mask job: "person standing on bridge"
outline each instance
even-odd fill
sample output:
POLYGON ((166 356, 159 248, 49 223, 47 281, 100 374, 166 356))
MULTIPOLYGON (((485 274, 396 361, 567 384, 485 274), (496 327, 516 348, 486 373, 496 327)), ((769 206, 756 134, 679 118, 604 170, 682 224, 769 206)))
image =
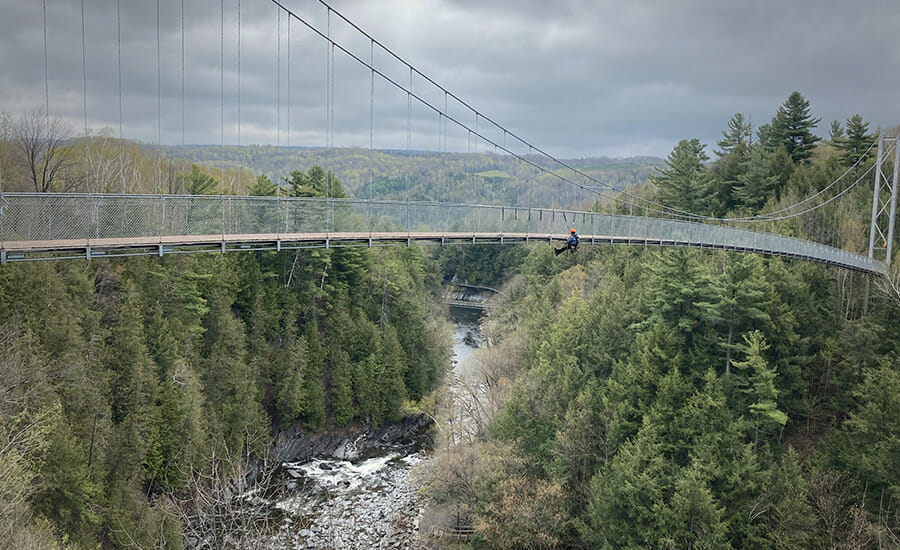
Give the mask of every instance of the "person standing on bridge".
POLYGON ((555 249, 555 253, 557 256, 567 250, 573 254, 577 252, 577 248, 579 243, 579 238, 576 231, 574 227, 570 229, 570 236, 568 237, 564 246, 558 249, 555 249))

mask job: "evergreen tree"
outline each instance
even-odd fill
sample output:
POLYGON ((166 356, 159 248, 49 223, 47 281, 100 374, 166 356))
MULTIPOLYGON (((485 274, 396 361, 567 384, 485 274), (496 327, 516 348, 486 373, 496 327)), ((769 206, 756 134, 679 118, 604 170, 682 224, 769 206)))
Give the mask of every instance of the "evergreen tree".
POLYGON ((864 165, 866 160, 871 157, 874 152, 872 145, 875 139, 874 135, 867 133, 869 124, 863 120, 860 114, 855 114, 850 118, 846 120, 846 137, 837 142, 841 152, 841 160, 844 166, 850 167, 857 163, 861 166, 864 165))
POLYGON ((884 365, 866 369, 864 379, 854 392, 858 405, 844 425, 838 440, 839 458, 844 465, 869 487, 870 502, 874 505, 882 496, 891 498, 895 502, 900 501, 900 463, 897 459, 900 454, 900 440, 897 435, 900 431, 900 402, 896 397, 900 391, 900 373, 895 365, 884 365))
POLYGON ((578 524, 578 529, 586 544, 596 548, 638 548, 655 547, 663 528, 658 510, 669 484, 654 428, 646 428, 635 438, 625 443, 607 467, 602 469, 591 481, 591 498, 586 513, 578 524))
POLYGON ((291 186, 286 191, 287 195, 294 197, 346 198, 344 187, 332 171, 326 171, 317 165, 311 167, 305 173, 296 169, 290 173, 289 177, 283 180, 291 186))
POLYGON ((778 186, 778 176, 771 174, 771 155, 762 148, 757 147, 750 154, 743 165, 743 173, 737 176, 737 183, 733 191, 736 207, 747 209, 754 213, 758 212, 769 200, 775 197, 778 186))
MULTIPOLYGON (((751 151, 748 145, 741 143, 737 143, 728 154, 718 159, 713 165, 713 177, 711 183, 710 208, 713 214, 719 216, 724 216, 737 205, 735 193, 736 189, 739 185, 739 178, 747 171, 747 161, 751 151)), ((761 149, 757 147, 754 151, 761 149)))
POLYGON ((830 125, 829 138, 834 144, 838 144, 844 135, 844 129, 842 123, 838 120, 833 120, 830 125))
POLYGON ((678 210, 696 213, 705 213, 708 209, 708 196, 710 179, 709 170, 704 164, 709 158, 704 151, 705 146, 697 139, 681 140, 675 147, 666 160, 666 169, 656 169, 659 173, 649 178, 658 188, 659 198, 662 203, 678 210))
POLYGON ((100 496, 100 487, 90 479, 89 469, 83 448, 75 438, 70 428, 60 417, 50 430, 40 462, 39 478, 41 482, 38 486, 34 498, 35 510, 54 522, 65 533, 78 543, 86 543, 96 536, 95 532, 100 522, 97 516, 95 504, 100 496))
POLYGON ((384 330, 381 340, 380 352, 383 371, 378 384, 379 394, 380 416, 392 421, 399 420, 401 415, 401 406, 407 397, 407 393, 403 375, 406 363, 405 355, 394 327, 388 324, 384 330))
POLYGON ((786 414, 778 409, 777 398, 779 393, 775 383, 777 372, 775 368, 769 366, 762 354, 769 348, 761 332, 755 330, 744 336, 745 345, 743 347, 747 357, 745 361, 735 362, 734 366, 742 372, 746 372, 747 381, 743 391, 750 398, 749 411, 754 417, 754 447, 758 446, 760 430, 765 431, 770 428, 779 428, 784 426, 788 419, 786 414))
POLYGON ((378 384, 379 382, 378 375, 383 370, 375 354, 371 353, 364 359, 353 363, 351 375, 354 395, 357 407, 357 415, 360 421, 378 423, 381 419, 381 410, 379 406, 378 384))
POLYGON ((739 346, 734 342, 736 333, 743 333, 753 328, 767 328, 770 323, 770 316, 767 309, 774 291, 763 276, 761 262, 758 256, 749 254, 729 254, 725 256, 726 262, 725 273, 715 278, 713 282, 716 296, 716 302, 702 304, 709 314, 712 321, 727 331, 724 341, 719 343, 726 350, 725 371, 726 376, 730 374, 732 352, 739 346))
POLYGON ((319 430, 324 425, 326 418, 324 380, 324 358, 315 317, 306 324, 304 332, 304 338, 307 344, 307 361, 308 373, 305 377, 305 385, 306 394, 304 398, 305 406, 303 412, 305 427, 314 430, 319 430))
POLYGON ((768 515, 771 537, 777 548, 802 550, 809 547, 816 530, 815 516, 809 502, 810 497, 807 483, 803 477, 798 454, 792 447, 788 447, 771 470, 769 471, 770 479, 765 492, 772 502, 772 507, 768 515))
POLYGON ((682 471, 675 482, 674 492, 667 507, 660 507, 663 545, 673 548, 698 549, 728 548, 727 535, 727 523, 723 520, 724 510, 718 504, 710 489, 702 471, 692 465, 682 471))
POLYGON ((257 178, 255 183, 248 187, 247 194, 251 196, 275 196, 278 191, 278 185, 271 181, 267 175, 261 173, 257 178))
POLYGON ((797 168, 790 155, 784 147, 778 147, 769 157, 769 175, 776 177, 774 192, 776 199, 780 199, 787 184, 797 168))
POLYGON ((657 321, 645 332, 636 336, 629 359, 615 364, 606 386, 605 402, 613 404, 613 414, 610 422, 609 433, 610 445, 613 450, 619 445, 636 434, 641 426, 645 412, 652 406, 661 381, 666 371, 684 363, 684 354, 677 336, 671 328, 664 323, 657 321))
POLYGON ((303 338, 297 338, 295 323, 289 320, 286 324, 285 332, 280 349, 273 355, 271 367, 275 410, 279 425, 283 427, 288 425, 298 417, 304 409, 304 377, 307 369, 305 356, 307 352, 307 346, 303 338))
POLYGON ((184 182, 186 195, 208 195, 215 194, 219 183, 209 174, 201 170, 200 166, 193 164, 190 171, 185 177, 184 182))
POLYGON ((719 157, 728 157, 738 146, 750 150, 752 135, 752 126, 749 120, 745 120, 743 113, 735 113, 729 121, 727 131, 722 131, 723 139, 717 141, 717 145, 720 149, 714 152, 719 157))
POLYGON ((335 422, 339 425, 347 425, 356 415, 353 399, 352 375, 349 355, 342 349, 335 349, 331 351, 330 364, 330 392, 332 411, 335 422))
POLYGON ((217 436, 224 442, 229 453, 238 453, 243 450, 248 436, 265 430, 258 399, 257 374, 251 370, 253 365, 246 359, 246 339, 243 323, 232 314, 229 297, 218 288, 209 298, 209 309, 205 322, 206 329, 205 340, 206 359, 203 371, 204 388, 215 423, 213 427, 217 436))
POLYGON ((817 142, 822 139, 811 133, 811 129, 815 128, 822 119, 810 116, 809 102, 799 92, 793 91, 778 110, 769 127, 764 144, 773 149, 784 147, 795 164, 808 163, 817 142))
POLYGON ((675 248, 659 255, 658 259, 650 267, 650 287, 652 294, 647 323, 660 319, 675 331, 685 351, 700 351, 694 349, 694 343, 703 337, 706 316, 700 304, 711 302, 713 290, 711 278, 705 266, 699 260, 697 252, 687 249, 675 248))

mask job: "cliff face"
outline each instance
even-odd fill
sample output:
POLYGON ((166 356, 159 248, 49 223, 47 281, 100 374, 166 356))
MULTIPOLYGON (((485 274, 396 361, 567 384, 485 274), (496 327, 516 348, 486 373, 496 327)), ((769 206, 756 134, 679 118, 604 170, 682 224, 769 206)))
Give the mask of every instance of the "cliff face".
POLYGON ((385 446, 411 444, 428 440, 427 430, 432 424, 431 418, 424 414, 405 417, 396 423, 385 423, 377 427, 363 424, 353 424, 343 427, 332 426, 319 433, 311 434, 307 433, 296 423, 276 435, 271 455, 278 462, 304 462, 314 458, 333 458, 353 461, 366 455, 368 451, 385 446))

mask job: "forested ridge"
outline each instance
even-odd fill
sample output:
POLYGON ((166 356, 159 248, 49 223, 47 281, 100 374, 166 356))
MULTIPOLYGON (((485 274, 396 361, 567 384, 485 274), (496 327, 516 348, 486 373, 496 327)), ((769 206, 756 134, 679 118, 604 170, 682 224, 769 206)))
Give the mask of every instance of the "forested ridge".
MULTIPOLYGON (((349 198, 538 206, 587 207, 591 196, 560 180, 557 175, 572 178, 572 173, 534 154, 527 160, 542 167, 544 171, 514 157, 493 152, 437 152, 346 148, 282 147, 259 145, 241 146, 158 146, 114 138, 109 127, 80 137, 66 121, 33 113, 17 116, 0 112, 0 182, 3 191, 186 194, 222 193, 233 195, 247 194, 260 177, 286 188, 293 172, 319 166, 340 179, 349 198), (197 187, 198 178, 210 178, 209 188, 197 187)), ((579 178, 582 183, 620 189, 645 182, 661 161, 650 156, 621 159, 600 158, 570 159, 564 161, 602 183, 590 183, 579 178)))
POLYGON ((434 263, 415 248, 349 249, 215 255, 188 255, 87 262, 42 262, 4 266, 0 273, 0 407, 0 546, 7 548, 152 548, 182 548, 181 522, 194 512, 190 504, 191 491, 202 490, 210 472, 224 472, 221 483, 241 475, 240 467, 267 453, 273 431, 291 425, 311 433, 346 425, 397 420, 433 389, 448 359, 447 333, 434 313, 440 278, 434 263))
MULTIPOLYGON (((872 279, 812 263, 730 252, 581 246, 577 254, 554 257, 550 246, 535 246, 498 256, 488 247, 459 248, 445 255, 445 265, 460 277, 482 282, 506 281, 507 305, 492 313, 486 328, 491 345, 481 357, 485 404, 494 418, 477 438, 455 445, 439 445, 426 492, 448 517, 476 529, 472 546, 499 548, 900 548, 900 361, 900 301, 885 277, 872 279), (498 257, 507 270, 490 269, 498 257)), ((699 214, 748 215, 775 210, 821 190, 849 169, 852 181, 872 165, 874 137, 858 115, 832 125, 829 140, 818 138, 809 131, 818 124, 804 98, 795 91, 769 123, 754 132, 741 114, 733 116, 711 161, 699 139, 680 141, 660 171, 637 193, 672 207, 699 214)), ((808 215, 766 224, 777 231, 864 252, 872 188, 866 185, 808 215)))
MULTIPOLYGON (((525 246, 449 246, 432 255, 422 248, 340 249, 24 263, 0 268, 0 545, 15 548, 182 548, 184 524, 192 520, 191 493, 211 482, 229 485, 270 448, 272 433, 289 426, 312 433, 345 425, 391 421, 430 405, 447 361, 448 342, 437 304, 441 276, 504 286, 506 304, 489 316, 483 366, 484 409, 492 418, 475 439, 438 447, 422 495, 476 533, 472 546, 513 548, 898 548, 900 481, 900 366, 897 361, 900 286, 820 265, 745 254, 677 249, 652 250, 581 245, 577 254, 554 257, 548 244, 525 246)), ((873 165, 873 135, 859 115, 832 124, 828 140, 817 137, 808 102, 795 92, 770 121, 755 130, 740 113, 731 118, 711 158, 700 140, 684 139, 634 194, 698 215, 737 216, 771 212, 824 189, 846 172, 852 182, 873 165)), ((331 170, 297 164, 281 182, 233 166, 223 169, 164 159, 161 165, 140 146, 97 136, 85 143, 58 141, 56 176, 40 177, 14 158, 14 133, 4 134, 0 163, 22 189, 102 191, 277 194, 338 197, 365 192, 361 173, 346 189, 331 170)), ((872 186, 861 185, 806 215, 766 223, 761 228, 865 252, 872 186)), ((503 168, 460 158, 435 158, 462 174, 454 192, 506 202, 503 168)), ((380 194, 404 199, 406 177, 380 194)), ((628 205, 597 202, 594 210, 628 213, 628 205)))

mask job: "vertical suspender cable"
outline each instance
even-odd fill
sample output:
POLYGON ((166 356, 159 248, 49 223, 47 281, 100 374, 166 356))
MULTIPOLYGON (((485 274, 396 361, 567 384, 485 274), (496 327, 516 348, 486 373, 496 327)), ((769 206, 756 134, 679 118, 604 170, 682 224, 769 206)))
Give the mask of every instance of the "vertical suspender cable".
POLYGON ((49 90, 48 67, 47 29, 46 4, 46 0, 43 0, 42 22, 43 32, 44 81, 45 108, 44 115, 44 123, 46 132, 49 137, 49 90))
MULTIPOLYGON (((242 141, 241 138, 241 2, 238 0, 237 5, 237 144, 240 154, 240 149, 242 141)), ((238 189, 241 189, 242 177, 242 166, 239 166, 238 177, 238 189)), ((243 158, 241 154, 238 158, 243 158)))
MULTIPOLYGON (((333 149, 335 145, 335 127, 334 106, 335 102, 334 98, 335 90, 334 80, 335 70, 334 43, 331 41, 329 49, 329 129, 330 138, 329 153, 330 160, 329 164, 333 166, 333 149)), ((326 180, 328 184, 328 190, 327 195, 330 199, 334 197, 333 175, 332 169, 330 166, 326 172, 326 180)), ((334 228, 334 212, 332 203, 331 212, 331 227, 334 228)))
MULTIPOLYGON (((444 117, 443 123, 442 136, 443 140, 442 153, 446 154, 447 150, 447 132, 448 120, 444 117)), ((450 188, 449 169, 448 174, 444 198, 445 202, 450 202, 450 188)), ((448 92, 444 90, 444 106, 443 113, 448 113, 448 92)), ((447 165, 446 159, 443 165, 447 165)))
POLYGON ((406 181, 406 202, 409 203, 410 199, 410 173, 412 168, 411 145, 411 128, 412 106, 412 98, 413 72, 410 68, 409 75, 409 89, 407 93, 407 102, 406 147, 408 155, 406 181))
POLYGON ((334 84, 335 64, 335 58, 334 41, 329 42, 328 61, 329 96, 328 100, 329 140, 329 148, 333 148, 335 144, 335 137, 334 100, 335 88, 334 84))
POLYGON ((323 100, 324 112, 323 111, 325 136, 324 144, 327 150, 329 143, 330 134, 329 131, 329 109, 328 105, 329 97, 329 73, 330 65, 329 61, 330 49, 330 8, 328 8, 327 14, 325 62, 324 71, 324 96, 323 100))
POLYGON ((221 163, 220 167, 221 181, 221 191, 224 195, 226 186, 225 177, 225 159, 224 136, 224 0, 220 0, 220 139, 221 163))
POLYGON ((157 169, 156 194, 162 193, 161 180, 161 84, 160 39, 160 11, 159 0, 156 0, 156 50, 157 72, 157 169))
POLYGON ((43 13, 42 17, 43 29, 43 43, 44 65, 44 75, 45 109, 45 117, 49 120, 49 95, 48 72, 48 62, 47 39, 47 29, 46 6, 46 0, 43 0, 43 13))
MULTIPOLYGON (((184 24, 185 20, 184 13, 184 0, 181 0, 181 138, 182 154, 185 154, 185 39, 184 24)), ((185 195, 186 189, 185 182, 186 174, 186 170, 182 170, 181 179, 181 193, 185 195)))
POLYGON ((280 147, 280 29, 281 9, 276 4, 276 145, 280 147))
POLYGON ((406 146, 408 158, 407 159, 406 182, 406 202, 407 224, 407 231, 412 231, 410 216, 410 175, 412 168, 411 139, 412 96, 413 76, 413 71, 410 66, 409 77, 409 88, 407 92, 407 126, 406 130, 407 138, 407 142, 406 146))
POLYGON ((288 147, 290 147, 291 139, 291 18, 288 14, 287 19, 287 114, 287 132, 286 143, 288 147))
POLYGON ((474 142, 473 151, 474 149, 473 161, 473 172, 471 176, 472 190, 472 194, 473 200, 477 195, 477 178, 474 172, 478 165, 477 158, 478 160, 478 133, 479 113, 475 110, 475 123, 474 125, 475 129, 473 137, 474 142))
POLYGON ((374 40, 370 38, 370 66, 372 67, 370 71, 370 111, 369 162, 369 198, 371 201, 373 197, 374 177, 374 79, 375 75, 374 66, 374 40))
POLYGON ((118 92, 118 122, 119 138, 118 155, 119 173, 121 184, 121 192, 125 195, 125 182, 122 157, 123 137, 123 104, 122 83, 121 60, 121 27, 120 0, 117 0, 116 10, 117 26, 117 70, 118 92))
MULTIPOLYGON (((333 82, 331 78, 333 47, 330 36, 331 22, 331 10, 329 6, 327 13, 327 24, 326 63, 325 72, 326 86, 325 90, 326 96, 325 100, 326 142, 326 154, 327 156, 332 143, 331 109, 332 93, 331 86, 333 82)), ((330 197, 330 181, 327 175, 326 169, 326 198, 330 197)))
POLYGON ((88 192, 90 192, 89 163, 87 115, 87 96, 86 73, 85 21, 85 17, 84 0, 81 1, 81 20, 82 42, 82 67, 83 89, 83 105, 84 127, 84 152, 86 185, 88 192))

